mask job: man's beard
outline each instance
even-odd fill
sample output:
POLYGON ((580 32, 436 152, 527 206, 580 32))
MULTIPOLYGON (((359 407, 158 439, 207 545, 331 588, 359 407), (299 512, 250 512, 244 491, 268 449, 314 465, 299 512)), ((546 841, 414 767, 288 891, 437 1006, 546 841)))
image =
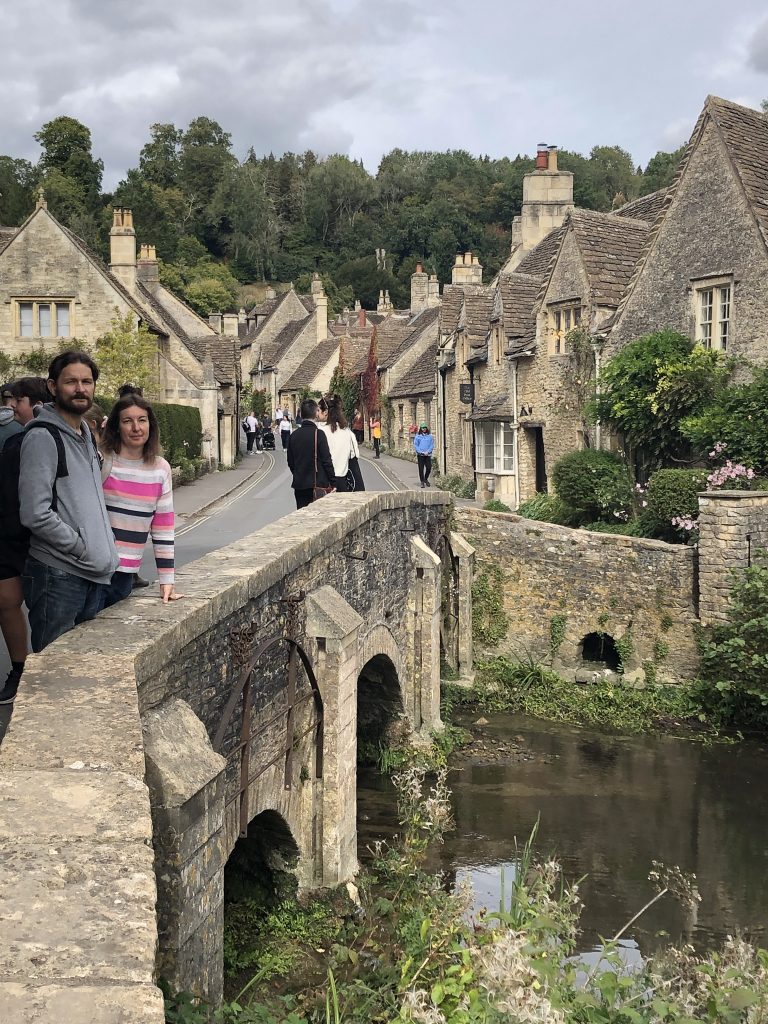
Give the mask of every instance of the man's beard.
POLYGON ((57 406, 64 411, 77 415, 84 415, 91 407, 93 403, 92 399, 88 396, 84 394, 75 396, 70 400, 61 396, 57 389, 55 401, 57 406), (84 399, 87 401, 84 403, 78 399, 84 399))

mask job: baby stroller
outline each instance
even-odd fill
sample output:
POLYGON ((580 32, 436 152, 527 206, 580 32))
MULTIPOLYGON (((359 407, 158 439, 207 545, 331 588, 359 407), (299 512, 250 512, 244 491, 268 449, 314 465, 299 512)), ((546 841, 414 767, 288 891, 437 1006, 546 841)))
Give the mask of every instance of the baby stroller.
POLYGON ((264 428, 262 435, 262 446, 263 450, 275 451, 275 436, 273 431, 268 428, 264 428))

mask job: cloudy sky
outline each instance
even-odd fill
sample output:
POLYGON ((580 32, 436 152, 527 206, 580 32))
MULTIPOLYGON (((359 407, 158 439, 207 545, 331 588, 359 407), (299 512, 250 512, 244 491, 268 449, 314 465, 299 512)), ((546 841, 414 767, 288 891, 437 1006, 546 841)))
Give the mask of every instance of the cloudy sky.
POLYGON ((63 113, 78 118, 92 129, 95 154, 105 161, 105 186, 112 187, 136 160, 153 122, 172 122, 181 127, 200 114, 217 119, 232 135, 236 154, 313 150, 350 154, 374 172, 382 154, 392 149, 465 149, 494 156, 531 153, 539 140, 587 153, 593 144, 622 145, 642 164, 657 150, 676 148, 687 136, 708 92, 755 106, 768 94, 768 14, 764 0, 575 0, 424 0, 419 4, 395 0, 23 0, 0 0, 0 19, 6 44, 0 68, 0 152, 36 160, 38 150, 32 135, 43 123, 63 113))

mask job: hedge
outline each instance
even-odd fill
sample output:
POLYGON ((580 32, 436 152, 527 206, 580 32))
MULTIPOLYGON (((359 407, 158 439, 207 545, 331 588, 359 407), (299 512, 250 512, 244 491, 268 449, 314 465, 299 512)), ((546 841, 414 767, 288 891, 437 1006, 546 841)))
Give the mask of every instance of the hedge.
POLYGON ((597 521, 615 522, 615 514, 626 515, 632 506, 632 494, 627 467, 619 457, 610 452, 596 449, 583 449, 567 454, 555 464, 552 474, 556 492, 563 502, 577 513, 580 525, 597 521))
POLYGON ((153 403, 153 408, 157 417, 162 449, 165 457, 171 465, 179 465, 181 459, 193 459, 201 457, 202 431, 200 412, 197 407, 174 404, 153 403))

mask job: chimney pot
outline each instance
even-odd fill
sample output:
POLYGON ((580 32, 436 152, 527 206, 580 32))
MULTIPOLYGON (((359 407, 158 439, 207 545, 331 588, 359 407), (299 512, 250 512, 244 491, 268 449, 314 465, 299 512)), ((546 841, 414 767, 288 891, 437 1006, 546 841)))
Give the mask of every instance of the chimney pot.
POLYGON ((464 255, 464 265, 472 265, 472 255, 471 251, 467 251, 464 255))
POLYGON ((419 274, 423 273, 423 267, 421 262, 417 262, 416 266, 415 273, 419 274))
POLYGON ((358 327, 363 328, 366 326, 366 315, 365 310, 361 308, 358 311, 358 327))
POLYGON ((464 259, 463 261, 463 257, 461 254, 457 254, 455 258, 455 266, 459 266, 463 265, 464 259))
POLYGON ((538 170, 548 170, 549 152, 548 147, 546 143, 539 143, 537 146, 537 151, 535 169, 538 170))
POLYGON ((557 153, 558 151, 557 146, 549 146, 547 156, 547 167, 549 171, 557 171, 558 167, 557 162, 557 153))

